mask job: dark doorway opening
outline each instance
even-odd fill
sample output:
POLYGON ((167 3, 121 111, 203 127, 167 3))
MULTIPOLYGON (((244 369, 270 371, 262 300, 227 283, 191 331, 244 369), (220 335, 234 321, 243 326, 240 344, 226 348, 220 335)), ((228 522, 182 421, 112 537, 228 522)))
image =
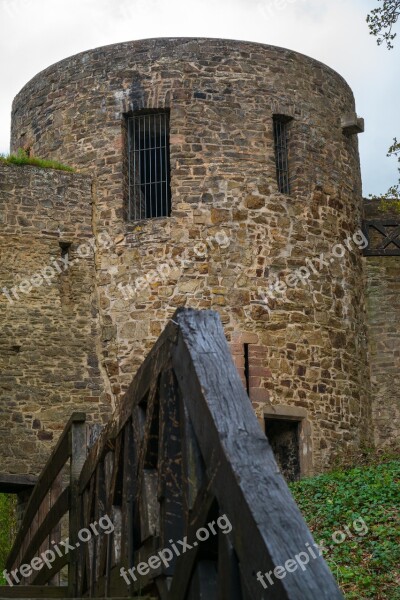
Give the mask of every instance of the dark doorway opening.
POLYGON ((265 428, 266 434, 271 446, 278 464, 284 477, 288 481, 296 481, 300 479, 300 464, 299 441, 299 430, 300 422, 295 420, 273 419, 265 418, 265 428))

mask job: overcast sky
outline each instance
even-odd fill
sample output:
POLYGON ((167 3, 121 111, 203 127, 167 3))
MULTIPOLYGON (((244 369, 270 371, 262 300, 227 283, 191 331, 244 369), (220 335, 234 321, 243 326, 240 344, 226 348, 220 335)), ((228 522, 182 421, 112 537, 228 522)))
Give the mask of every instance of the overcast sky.
POLYGON ((10 114, 12 99, 29 79, 52 63, 84 50, 111 43, 153 37, 179 36, 186 37, 219 37, 253 41, 291 48, 324 62, 345 77, 355 93, 358 114, 366 119, 366 133, 359 135, 364 189, 364 194, 384 192, 397 178, 397 162, 386 157, 386 151, 396 134, 400 138, 399 90, 400 38, 396 48, 389 53, 385 47, 377 47, 375 40, 369 33, 365 20, 367 12, 377 4, 376 0, 126 0, 0 0, 1 95, 0 100, 0 152, 8 152, 9 145, 10 114))

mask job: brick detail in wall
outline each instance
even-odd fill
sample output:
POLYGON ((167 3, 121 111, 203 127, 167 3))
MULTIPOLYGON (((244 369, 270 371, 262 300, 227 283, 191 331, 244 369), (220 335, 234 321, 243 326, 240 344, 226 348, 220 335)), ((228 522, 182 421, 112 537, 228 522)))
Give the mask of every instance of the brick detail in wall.
POLYGON ((265 404, 269 404, 270 395, 267 386, 269 385, 272 374, 271 370, 265 366, 265 360, 267 356, 267 349, 263 346, 258 344, 259 338, 258 333, 244 332, 233 332, 230 347, 233 359, 245 388, 248 386, 249 390, 249 396, 255 408, 262 409, 265 404), (245 354, 244 347, 246 343, 248 347, 249 373, 248 382, 245 373, 245 354))

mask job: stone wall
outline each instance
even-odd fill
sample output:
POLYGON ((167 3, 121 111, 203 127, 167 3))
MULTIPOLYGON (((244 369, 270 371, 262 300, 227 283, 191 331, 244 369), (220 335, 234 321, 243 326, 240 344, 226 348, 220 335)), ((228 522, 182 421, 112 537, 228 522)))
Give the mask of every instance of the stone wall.
MULTIPOLYGON (((371 373, 372 393, 372 414, 374 425, 374 433, 375 443, 381 447, 399 447, 400 421, 400 261, 400 256, 370 256, 365 258, 367 285, 366 289, 369 345, 369 360, 371 373)), ((400 215, 398 211, 388 210, 382 211, 382 205, 375 201, 365 201, 365 216, 367 220, 388 221, 400 224, 400 215)), ((395 245, 388 246, 395 249, 395 245)))
POLYGON ((248 344, 250 396, 260 420, 269 405, 295 405, 307 411, 314 467, 317 471, 328 467, 336 455, 359 444, 362 436, 370 436, 370 403, 366 351, 365 318, 360 250, 352 241, 341 259, 332 254, 334 246, 353 236, 361 221, 361 188, 357 138, 344 135, 340 118, 356 109, 351 89, 337 73, 316 61, 291 51, 258 44, 222 40, 160 39, 120 44, 85 52, 46 69, 25 86, 13 104, 12 147, 29 147, 34 154, 61 160, 95 176, 94 232, 105 229, 117 243, 96 255, 96 276, 102 330, 100 363, 108 378, 104 381, 116 404, 141 362, 178 305, 218 310, 239 369, 243 368, 244 344, 248 344), (132 223, 126 221, 124 114, 148 108, 170 109, 172 217, 132 223), (272 114, 290 115, 290 150, 291 196, 278 193, 275 168, 272 114), (316 262, 308 280, 288 290, 266 306, 262 298, 273 277, 284 277, 305 266, 307 258, 316 262))
POLYGON ((73 410, 88 411, 89 420, 104 421, 109 413, 110 400, 104 392, 97 359, 96 340, 98 336, 98 313, 94 282, 94 259, 90 244, 85 246, 92 237, 92 181, 88 176, 34 168, 7 165, 0 162, 0 441, 0 471, 4 473, 39 473, 63 428, 73 410), (71 266, 66 268, 66 244, 71 244, 69 251, 71 266))

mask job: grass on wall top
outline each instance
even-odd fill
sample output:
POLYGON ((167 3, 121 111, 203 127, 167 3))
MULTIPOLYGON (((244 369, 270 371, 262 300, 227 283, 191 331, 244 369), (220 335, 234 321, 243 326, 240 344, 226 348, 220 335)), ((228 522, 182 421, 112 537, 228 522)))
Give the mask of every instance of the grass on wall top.
POLYGON ((11 164, 21 166, 34 166, 39 168, 48 169, 62 170, 63 171, 74 172, 73 168, 65 165, 57 161, 41 159, 36 157, 30 156, 29 153, 22 149, 19 149, 16 154, 0 155, 0 161, 7 164, 11 164))

